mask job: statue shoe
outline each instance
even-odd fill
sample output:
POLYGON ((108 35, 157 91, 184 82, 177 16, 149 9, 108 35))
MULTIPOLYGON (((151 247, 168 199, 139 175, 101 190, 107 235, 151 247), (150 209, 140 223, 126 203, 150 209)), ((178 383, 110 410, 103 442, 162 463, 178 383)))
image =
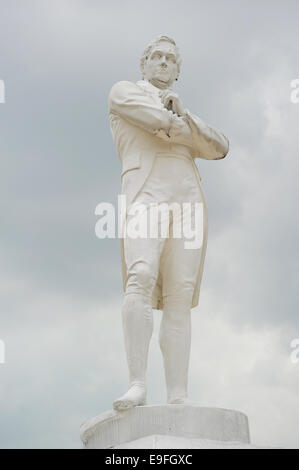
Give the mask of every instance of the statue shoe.
POLYGON ((174 404, 191 405, 196 403, 194 402, 185 397, 176 397, 178 398, 174 398, 168 399, 167 404, 174 404))
POLYGON ((133 384, 129 389, 123 396, 113 402, 113 408, 118 411, 126 410, 133 407, 137 406, 141 406, 146 404, 146 389, 145 385, 141 384, 133 384))

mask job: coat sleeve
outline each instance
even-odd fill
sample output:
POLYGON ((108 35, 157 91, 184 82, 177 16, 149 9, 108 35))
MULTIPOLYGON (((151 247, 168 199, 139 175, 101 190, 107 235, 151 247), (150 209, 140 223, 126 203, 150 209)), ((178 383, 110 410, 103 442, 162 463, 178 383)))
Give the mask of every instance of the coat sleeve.
POLYGON ((125 119, 132 124, 137 126, 158 137, 165 141, 186 145, 193 149, 194 144, 192 133, 190 126, 187 122, 162 106, 160 106, 137 85, 135 83, 127 81, 120 81, 115 84, 110 91, 108 101, 110 113, 115 114, 125 119))
POLYGON ((198 117, 192 114, 186 109, 186 114, 185 118, 191 128, 193 141, 193 149, 194 157, 198 157, 204 159, 215 160, 224 158, 227 154, 229 149, 229 142, 227 138, 220 132, 212 127, 208 125, 198 117))

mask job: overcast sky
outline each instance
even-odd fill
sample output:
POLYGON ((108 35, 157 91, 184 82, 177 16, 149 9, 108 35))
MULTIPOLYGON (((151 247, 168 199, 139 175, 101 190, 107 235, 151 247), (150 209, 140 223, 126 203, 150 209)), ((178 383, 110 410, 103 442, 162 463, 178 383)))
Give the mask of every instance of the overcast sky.
MULTIPOLYGON (((183 59, 180 78, 175 88, 188 109, 223 132, 230 140, 230 154, 221 161, 197 160, 209 209, 209 240, 199 305, 193 310, 189 397, 201 405, 241 410, 248 415, 253 444, 299 448, 299 363, 292 363, 290 342, 299 336, 298 299, 298 243, 299 105, 290 101, 290 81, 299 77, 298 1, 194 0, 135 1, 99 0, 0 0, 0 79, 5 81, 6 103, 0 105, 0 203, 1 207, 0 254, 0 337, 6 345, 6 363, 0 365, 0 448, 80 448, 79 427, 84 420, 111 409, 113 400, 123 393, 128 385, 121 321, 122 287, 119 240, 98 240, 95 235, 95 206, 102 201, 115 203, 120 192, 120 163, 112 142, 108 121, 107 98, 111 86, 118 80, 140 80, 139 61, 144 47, 159 34, 169 35, 175 39, 183 59)), ((154 311, 155 330, 151 345, 148 373, 148 403, 165 403, 166 395, 158 335, 161 312, 154 311)))

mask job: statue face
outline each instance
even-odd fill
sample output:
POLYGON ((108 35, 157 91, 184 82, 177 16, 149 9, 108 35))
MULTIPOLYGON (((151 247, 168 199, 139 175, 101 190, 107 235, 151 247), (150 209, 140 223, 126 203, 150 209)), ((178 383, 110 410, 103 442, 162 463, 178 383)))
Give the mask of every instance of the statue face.
POLYGON ((164 41, 157 44, 152 50, 150 55, 145 63, 144 68, 144 77, 150 82, 154 85, 162 88, 170 87, 178 75, 178 68, 176 60, 176 51, 174 45, 168 42, 164 41))

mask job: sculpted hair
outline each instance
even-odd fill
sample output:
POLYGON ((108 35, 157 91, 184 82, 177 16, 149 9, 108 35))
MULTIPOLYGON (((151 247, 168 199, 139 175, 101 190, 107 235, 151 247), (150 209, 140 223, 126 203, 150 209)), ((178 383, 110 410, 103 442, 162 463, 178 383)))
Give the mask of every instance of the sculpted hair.
POLYGON ((161 35, 162 36, 159 36, 146 47, 141 58, 140 63, 140 67, 142 74, 143 79, 144 77, 144 66, 146 61, 150 55, 154 47, 161 42, 168 42, 175 46, 176 58, 177 63, 178 67, 178 75, 176 79, 177 81, 180 71, 181 62, 181 58, 178 47, 176 45, 175 41, 171 38, 170 37, 161 35))

